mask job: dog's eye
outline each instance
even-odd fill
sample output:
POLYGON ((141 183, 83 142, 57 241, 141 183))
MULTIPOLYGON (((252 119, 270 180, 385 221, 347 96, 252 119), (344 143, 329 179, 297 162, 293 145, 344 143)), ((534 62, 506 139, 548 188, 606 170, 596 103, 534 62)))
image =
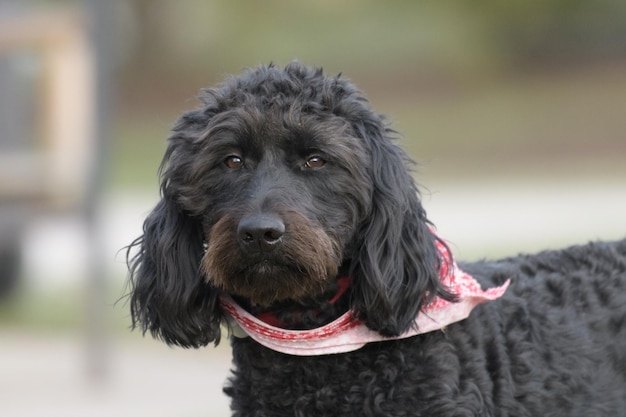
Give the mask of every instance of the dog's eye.
POLYGON ((244 163, 242 158, 236 155, 231 155, 226 158, 224 162, 227 167, 231 169, 239 169, 243 167, 244 163))
POLYGON ((314 169, 323 167, 326 163, 324 159, 319 156, 315 155, 313 155, 308 158, 305 163, 306 168, 309 168, 314 169))

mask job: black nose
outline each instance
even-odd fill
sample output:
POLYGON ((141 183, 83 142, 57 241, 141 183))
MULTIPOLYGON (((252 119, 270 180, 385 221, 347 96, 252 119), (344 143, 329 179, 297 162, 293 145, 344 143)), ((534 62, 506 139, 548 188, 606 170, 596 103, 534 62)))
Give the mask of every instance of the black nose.
POLYGON ((243 218, 239 223, 237 233, 240 243, 248 247, 258 248, 261 250, 267 250, 273 248, 276 244, 280 242, 285 232, 285 226, 282 220, 278 217, 270 215, 254 215, 243 218))

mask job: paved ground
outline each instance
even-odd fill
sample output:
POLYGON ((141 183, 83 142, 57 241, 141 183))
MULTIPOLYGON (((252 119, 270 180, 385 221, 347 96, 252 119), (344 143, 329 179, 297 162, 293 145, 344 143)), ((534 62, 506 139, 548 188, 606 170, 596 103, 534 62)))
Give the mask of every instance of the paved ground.
POLYGON ((497 183, 477 183, 453 185, 445 184, 437 188, 431 188, 432 193, 424 195, 424 204, 431 219, 436 225, 441 235, 451 243, 457 257, 463 259, 474 259, 490 256, 512 255, 521 252, 529 252, 598 240, 622 239, 626 237, 626 178, 615 178, 615 181, 581 180, 569 182, 497 183))
POLYGON ((93 377, 87 372, 85 343, 79 336, 30 333, 0 330, 0 417, 176 417, 229 416, 227 398, 220 392, 230 364, 228 349, 187 351, 180 349, 170 349, 151 341, 110 340, 107 349, 107 365, 105 374, 100 377, 93 377))
MULTIPOLYGON (((206 349, 191 351, 167 348, 149 339, 140 341, 138 336, 108 340, 106 376, 101 379, 90 378, 85 370, 86 354, 85 344, 81 336, 12 331, 0 328, 0 417, 143 417, 191 417, 228 415, 227 401, 220 391, 230 363, 227 346, 220 350, 206 349)), ((432 220, 460 258, 477 258, 487 253, 502 255, 599 239, 615 239, 626 236, 626 181, 612 183, 600 182, 589 183, 513 185, 500 186, 490 183, 459 186, 445 185, 430 187, 431 193, 424 195, 424 203, 432 220)), ((86 240, 79 221, 69 218, 43 221, 33 225, 25 241, 27 272, 30 286, 41 291, 84 279, 85 271, 79 260, 86 240)), ((117 194, 108 197, 102 211, 102 233, 111 275, 119 278, 118 285, 126 274, 122 255, 112 255, 140 233, 142 220, 156 200, 155 196, 117 194)))

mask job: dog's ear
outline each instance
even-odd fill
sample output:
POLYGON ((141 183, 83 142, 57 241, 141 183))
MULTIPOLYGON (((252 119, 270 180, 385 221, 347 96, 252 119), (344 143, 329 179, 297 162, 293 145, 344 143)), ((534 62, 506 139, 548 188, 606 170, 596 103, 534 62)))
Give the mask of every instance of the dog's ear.
POLYGON ((370 211, 360 226, 356 240, 359 246, 352 266, 353 284, 353 308, 368 327, 386 336, 395 336, 411 328, 419 311, 437 296, 450 300, 455 299, 440 282, 439 273, 441 262, 436 246, 437 237, 432 233, 425 211, 421 205, 417 188, 410 174, 409 166, 412 162, 402 149, 393 142, 392 131, 386 127, 381 116, 371 114, 362 116, 352 125, 368 146, 370 156, 369 173, 372 186, 370 211))
POLYGON ((191 164, 188 158, 193 158, 194 150, 190 148, 198 134, 196 130, 207 124, 197 122, 199 112, 189 112, 182 117, 176 125, 160 169, 162 198, 146 219, 143 226, 143 234, 128 247, 127 258, 130 274, 130 305, 133 328, 140 327, 145 334, 149 330, 153 336, 161 339, 168 344, 186 347, 200 347, 220 340, 220 324, 222 317, 217 290, 207 283, 200 269, 204 248, 203 229, 200 216, 181 206, 185 199, 181 191, 188 175, 186 170, 191 164))
POLYGON ((203 245, 201 226, 178 209, 173 202, 163 198, 144 221, 143 235, 132 243, 128 250, 129 256, 130 284, 130 304, 133 328, 139 326, 145 334, 149 330, 152 335, 170 344, 186 347, 200 347, 212 342, 219 343, 221 315, 216 291, 207 284, 201 275, 199 268, 203 245), (137 248, 138 252, 131 257, 130 253, 133 248, 137 248))

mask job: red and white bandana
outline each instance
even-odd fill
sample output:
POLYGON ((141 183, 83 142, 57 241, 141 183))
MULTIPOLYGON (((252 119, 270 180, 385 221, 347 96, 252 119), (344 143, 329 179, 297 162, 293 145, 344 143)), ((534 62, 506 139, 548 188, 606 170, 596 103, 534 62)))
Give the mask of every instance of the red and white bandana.
POLYGON ((229 295, 222 295, 220 301, 234 335, 238 337, 250 337, 259 343, 273 350, 291 355, 308 356, 349 352, 356 350, 371 342, 408 338, 420 334, 442 329, 451 324, 467 318, 475 306, 484 302, 494 300, 502 296, 510 283, 509 279, 501 286, 488 289, 483 291, 478 283, 473 277, 459 269, 455 262, 450 263, 446 247, 439 242, 436 242, 442 262, 440 278, 449 291, 457 295, 458 302, 449 302, 440 298, 436 298, 419 312, 415 320, 416 326, 401 335, 393 337, 385 337, 366 327, 350 310, 332 322, 321 327, 309 330, 287 330, 267 324, 242 308, 229 295))

